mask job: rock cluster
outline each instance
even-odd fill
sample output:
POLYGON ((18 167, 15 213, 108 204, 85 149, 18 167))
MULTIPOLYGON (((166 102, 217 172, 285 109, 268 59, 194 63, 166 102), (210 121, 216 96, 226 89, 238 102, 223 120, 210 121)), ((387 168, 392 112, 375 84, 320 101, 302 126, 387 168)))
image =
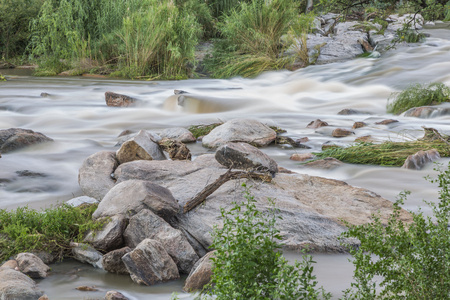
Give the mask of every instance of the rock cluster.
MULTIPOLYGON (((240 182, 251 180, 252 191, 259 209, 264 210, 269 209, 267 198, 275 199, 282 218, 278 225, 283 236, 286 249, 302 249, 307 245, 311 251, 345 251, 337 237, 346 229, 341 223, 343 219, 353 224, 364 224, 372 219, 371 213, 380 212, 382 219, 386 219, 392 209, 392 203, 369 191, 352 187, 340 181, 286 172, 280 173, 276 162, 250 143, 262 146, 276 139, 276 134, 272 129, 254 120, 240 120, 227 121, 205 136, 208 146, 216 148, 215 154, 202 155, 193 160, 167 160, 141 159, 120 162, 116 159, 119 152, 99 152, 87 158, 79 172, 79 182, 82 189, 88 195, 101 201, 93 215, 94 219, 106 221, 102 229, 87 235, 85 241, 90 243, 94 248, 78 245, 73 245, 83 260, 113 273, 129 274, 136 283, 149 285, 178 278, 182 274, 190 274, 184 289, 188 291, 200 288, 208 281, 211 273, 210 248, 212 241, 211 233, 214 225, 221 225, 221 208, 229 208, 240 196, 240 182), (210 184, 222 177, 230 169, 259 174, 268 174, 269 182, 235 177, 223 182, 203 200, 204 204, 186 213, 182 209, 188 202, 200 194, 210 184)), ((402 217, 408 221, 409 215, 402 211, 402 217)))

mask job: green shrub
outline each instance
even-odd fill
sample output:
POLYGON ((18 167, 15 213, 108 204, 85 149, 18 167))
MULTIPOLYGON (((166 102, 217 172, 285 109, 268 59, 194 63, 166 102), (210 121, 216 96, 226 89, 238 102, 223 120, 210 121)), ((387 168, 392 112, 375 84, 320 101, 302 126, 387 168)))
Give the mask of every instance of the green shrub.
POLYGON ((211 281, 206 290, 209 295, 214 295, 215 299, 319 299, 320 297, 329 298, 329 294, 324 292, 322 288, 316 288, 317 282, 313 272, 313 262, 311 256, 307 255, 303 256, 302 262, 296 262, 294 266, 288 264, 280 251, 281 246, 280 241, 282 237, 276 226, 279 211, 274 208, 274 202, 269 199, 271 209, 263 212, 258 210, 253 196, 245 189, 244 195, 245 201, 241 203, 234 203, 234 207, 228 211, 221 209, 221 213, 223 220, 223 228, 215 227, 213 235, 214 240, 212 246, 217 251, 213 259, 213 273, 211 281))
POLYGON ((405 90, 401 92, 392 93, 388 100, 387 107, 387 111, 390 113, 399 114, 411 108, 430 105, 434 105, 450 101, 450 88, 442 83, 432 83, 428 85, 415 84, 411 86, 405 90))
POLYGON ((8 60, 16 56, 22 56, 24 53, 28 43, 30 34, 29 27, 30 21, 38 15, 41 6, 44 0, 0 0, 0 58, 8 60))
POLYGON ((298 2, 293 0, 275 0, 271 1, 259 0, 254 0, 249 3, 243 2, 218 24, 218 28, 223 38, 216 43, 214 49, 212 59, 207 62, 207 66, 215 77, 229 77, 237 75, 248 76, 254 76, 265 70, 276 69, 280 69, 292 62, 293 58, 284 56, 283 55, 285 49, 289 48, 290 44, 283 44, 281 39, 283 35, 287 34, 298 15, 298 2))
POLYGON ((61 258, 70 250, 69 243, 72 241, 81 241, 84 235, 88 230, 100 228, 103 224, 92 222, 92 213, 96 210, 96 205, 84 207, 74 207, 67 205, 62 205, 57 207, 39 211, 25 207, 20 207, 13 211, 0 210, 0 261, 5 260, 12 256, 21 252, 26 252, 34 250, 38 251, 42 250, 56 254, 61 258))
POLYGON ((433 217, 425 217, 422 212, 411 212, 413 219, 412 223, 406 224, 400 218, 400 206, 404 203, 407 193, 401 193, 399 198, 394 205, 394 210, 390 217, 387 225, 383 224, 377 216, 372 223, 356 226, 348 224, 349 230, 343 234, 343 238, 358 238, 361 243, 358 249, 353 248, 349 249, 354 258, 353 263, 355 267, 353 289, 347 291, 347 297, 353 299, 450 299, 450 232, 448 227, 450 220, 450 163, 446 171, 441 169, 437 179, 431 181, 439 185, 439 204, 425 203, 432 208, 433 217), (373 276, 381 276, 379 294, 378 296, 373 276))

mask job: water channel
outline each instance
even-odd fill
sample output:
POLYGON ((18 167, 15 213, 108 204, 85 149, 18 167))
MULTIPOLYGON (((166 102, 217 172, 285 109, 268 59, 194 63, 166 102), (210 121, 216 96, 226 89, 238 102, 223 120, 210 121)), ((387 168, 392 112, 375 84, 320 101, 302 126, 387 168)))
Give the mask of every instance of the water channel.
MULTIPOLYGON (((21 70, 10 71, 7 82, 0 83, 0 130, 14 127, 31 129, 53 138, 56 142, 36 146, 3 155, 0 160, 0 207, 9 209, 26 205, 36 208, 45 207, 66 201, 82 194, 77 182, 78 170, 86 157, 101 150, 116 150, 117 137, 124 130, 137 131, 141 129, 157 132, 165 128, 213 123, 239 117, 254 118, 287 130, 286 136, 294 138, 309 137, 309 149, 286 149, 276 146, 261 149, 275 159, 279 165, 296 172, 343 180, 352 185, 369 189, 392 201, 401 190, 410 190, 412 194, 404 207, 416 211, 424 199, 437 201, 437 188, 422 177, 436 174, 431 164, 419 171, 375 166, 345 165, 333 170, 304 169, 288 158, 294 153, 319 152, 322 144, 328 141, 344 144, 353 142, 357 137, 369 135, 379 140, 404 141, 423 136, 422 126, 432 127, 445 134, 450 134, 450 116, 422 119, 386 114, 386 105, 389 95, 414 83, 427 83, 437 81, 450 85, 450 29, 429 29, 431 35, 424 43, 404 46, 386 53, 379 59, 357 59, 345 62, 309 67, 295 71, 268 72, 254 79, 235 78, 228 80, 202 79, 156 82, 70 77, 37 78, 29 76, 21 70), (350 128, 358 120, 369 125, 355 131, 355 135, 339 139, 331 137, 329 128, 315 130, 306 128, 307 123, 317 119, 328 122, 332 127, 350 128), (122 93, 142 100, 142 106, 126 109, 106 107, 104 97, 106 91, 122 93), (175 104, 173 94, 174 89, 186 90, 198 99, 189 101, 182 107, 175 104), (371 113, 355 115, 338 115, 339 110, 350 108, 371 113), (399 121, 390 125, 375 125, 379 121, 393 118, 399 121), (23 176, 24 169, 39 175, 23 176), (49 97, 40 97, 42 92, 49 93, 49 97)), ((180 299, 191 299, 192 295, 182 293, 182 280, 152 287, 137 286, 126 276, 112 275, 72 261, 53 265, 53 275, 38 284, 51 299, 101 299, 107 290, 119 290, 131 299, 170 299, 171 292, 180 292, 180 299), (100 292, 81 292, 74 289, 81 285, 96 285, 100 292)), ((316 255, 316 273, 320 283, 337 298, 341 291, 350 286, 353 268, 346 255, 322 255, 316 255)), ((209 151, 198 144, 188 146, 195 157, 209 151)), ((440 159, 441 163, 447 164, 449 159, 440 159)), ((289 253, 291 260, 298 255, 289 253)))

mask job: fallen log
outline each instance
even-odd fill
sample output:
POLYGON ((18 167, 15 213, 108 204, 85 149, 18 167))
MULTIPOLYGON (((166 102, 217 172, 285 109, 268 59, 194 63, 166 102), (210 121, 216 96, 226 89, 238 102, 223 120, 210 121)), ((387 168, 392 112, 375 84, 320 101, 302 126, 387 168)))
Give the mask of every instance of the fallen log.
POLYGON ((246 171, 233 171, 232 172, 230 168, 226 173, 222 174, 216 181, 208 185, 200 192, 194 197, 185 204, 183 208, 183 213, 187 213, 205 201, 207 197, 213 193, 221 186, 229 180, 245 178, 250 179, 260 180, 266 182, 271 182, 272 178, 271 174, 263 173, 258 173, 246 171))

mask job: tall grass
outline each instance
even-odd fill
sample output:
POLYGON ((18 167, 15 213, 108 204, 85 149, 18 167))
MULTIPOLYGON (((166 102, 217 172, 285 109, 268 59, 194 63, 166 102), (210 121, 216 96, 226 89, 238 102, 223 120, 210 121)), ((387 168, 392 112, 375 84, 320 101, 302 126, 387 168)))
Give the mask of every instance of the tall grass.
POLYGON ((283 51, 290 46, 282 43, 282 36, 288 33, 291 26, 298 16, 298 5, 297 1, 291 0, 275 0, 271 1, 261 0, 254 0, 249 3, 243 2, 219 23, 218 27, 223 39, 215 45, 213 57, 208 63, 209 67, 215 77, 228 77, 236 75, 249 76, 254 76, 267 69, 278 69, 283 67, 293 60, 282 56, 283 51))
POLYGON ((60 72, 62 67, 71 68, 77 67, 88 60, 94 66, 105 64, 113 64, 120 69, 114 74, 132 78, 186 78, 194 64, 194 50, 202 30, 195 13, 191 10, 198 8, 205 9, 206 5, 193 0, 184 1, 177 6, 175 1, 169 0, 65 0, 57 1, 45 0, 39 16, 33 23, 33 32, 32 47, 34 56, 41 58, 41 65, 50 70, 49 74, 60 72))

